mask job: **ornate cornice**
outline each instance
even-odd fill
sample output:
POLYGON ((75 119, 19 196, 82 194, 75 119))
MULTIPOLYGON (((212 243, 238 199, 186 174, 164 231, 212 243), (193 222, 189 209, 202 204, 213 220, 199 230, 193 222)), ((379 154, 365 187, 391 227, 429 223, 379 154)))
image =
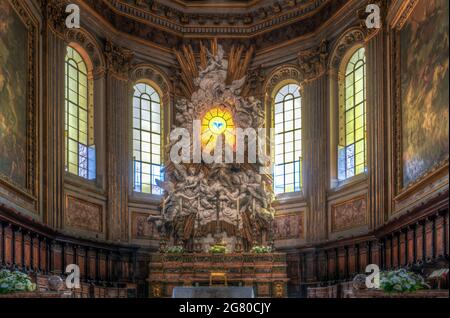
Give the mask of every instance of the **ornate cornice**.
POLYGON ((420 0, 408 0, 403 2, 400 8, 398 9, 397 14, 392 20, 391 23, 391 28, 395 28, 396 30, 400 30, 403 26, 409 17, 415 7, 419 1, 420 0))
POLYGON ((210 33, 227 35, 236 34, 252 34, 263 31, 277 25, 287 22, 292 22, 296 19, 302 19, 307 15, 315 13, 331 0, 287 0, 279 1, 277 0, 269 1, 264 5, 240 9, 227 12, 214 7, 214 5, 210 5, 204 9, 196 7, 195 13, 161 0, 152 0, 148 1, 140 0, 131 1, 115 0, 101 0, 116 13, 139 20, 144 20, 149 24, 173 32, 184 34, 210 33))
MULTIPOLYGON (((219 38, 225 50, 237 42, 246 46, 255 45, 255 49, 260 49, 312 33, 327 21, 347 3, 341 0, 295 0, 295 6, 286 11, 282 9, 278 14, 270 13, 260 22, 256 22, 256 14, 250 19, 254 22, 249 22, 239 14, 220 12, 226 10, 217 10, 211 19, 202 18, 203 15, 196 13, 195 19, 180 18, 176 15, 167 14, 161 10, 152 10, 147 0, 143 8, 139 7, 134 0, 131 5, 118 0, 83 0, 89 9, 101 16, 117 30, 124 33, 153 43, 158 46, 170 49, 187 43, 192 44, 194 50, 199 49, 195 43, 200 38, 219 38), (228 13, 235 17, 227 17, 228 13)), ((286 6, 286 0, 280 0, 281 7, 286 6)), ((204 17, 212 15, 208 14, 204 17)))
POLYGON ((129 50, 118 46, 109 40, 106 41, 104 52, 106 59, 106 67, 108 71, 117 76, 123 78, 128 78, 128 74, 131 68, 131 61, 133 57, 133 53, 129 50))
POLYGON ((300 52, 298 56, 298 60, 300 71, 304 80, 309 81, 319 77, 325 73, 326 69, 328 54, 328 41, 323 40, 319 46, 315 48, 306 51, 300 52))

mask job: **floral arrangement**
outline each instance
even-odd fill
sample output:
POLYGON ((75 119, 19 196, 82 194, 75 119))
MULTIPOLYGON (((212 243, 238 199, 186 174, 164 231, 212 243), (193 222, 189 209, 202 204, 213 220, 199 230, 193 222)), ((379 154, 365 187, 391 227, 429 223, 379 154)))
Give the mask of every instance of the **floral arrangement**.
POLYGON ((268 246, 254 246, 251 250, 252 253, 261 254, 271 253, 272 251, 272 247, 268 246))
POLYGON ((0 294, 7 294, 15 292, 31 292, 36 290, 36 284, 33 283, 28 275, 17 271, 1 270, 0 273, 0 294))
POLYGON ((432 289, 448 289, 448 277, 449 269, 447 268, 443 268, 435 270, 428 276, 428 277, 426 281, 432 286, 432 289))
POLYGON ((430 288, 429 287, 421 276, 411 272, 409 272, 404 269, 400 269, 395 271, 380 272, 380 287, 383 291, 391 293, 392 292, 411 292, 426 288, 430 288))
POLYGON ((177 254, 181 254, 185 252, 184 247, 182 246, 170 246, 172 247, 168 247, 165 251, 166 253, 177 254))
POLYGON ((221 254, 226 253, 226 247, 224 245, 220 245, 216 244, 216 245, 211 246, 210 251, 209 249, 210 253, 217 254, 221 254))

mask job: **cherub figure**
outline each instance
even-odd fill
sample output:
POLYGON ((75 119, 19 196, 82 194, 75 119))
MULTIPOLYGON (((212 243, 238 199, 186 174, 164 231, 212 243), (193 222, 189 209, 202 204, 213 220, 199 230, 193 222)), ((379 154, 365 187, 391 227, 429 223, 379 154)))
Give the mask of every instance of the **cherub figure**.
POLYGON ((218 45, 217 55, 213 55, 209 50, 206 51, 208 59, 207 65, 204 69, 199 72, 199 76, 202 77, 210 72, 218 70, 227 70, 228 66, 228 62, 224 57, 224 51, 222 46, 218 45))

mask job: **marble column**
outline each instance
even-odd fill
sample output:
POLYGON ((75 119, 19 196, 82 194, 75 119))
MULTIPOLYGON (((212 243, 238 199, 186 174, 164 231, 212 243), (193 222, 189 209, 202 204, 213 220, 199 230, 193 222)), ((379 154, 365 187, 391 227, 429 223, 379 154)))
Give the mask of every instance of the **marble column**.
POLYGON ((385 96, 386 88, 385 71, 386 67, 385 50, 385 33, 381 28, 379 31, 367 37, 365 44, 366 53, 367 99, 367 121, 368 143, 368 202, 369 224, 370 228, 374 229, 382 225, 385 221, 387 205, 386 203, 387 179, 386 173, 388 168, 386 165, 387 161, 387 127, 386 94, 385 96))
POLYGON ((105 53, 107 65, 106 88, 106 132, 107 169, 106 173, 108 192, 107 239, 113 241, 128 241, 128 153, 129 111, 131 98, 129 94, 129 86, 128 75, 132 56, 131 52, 115 45, 107 40, 105 49, 105 53))

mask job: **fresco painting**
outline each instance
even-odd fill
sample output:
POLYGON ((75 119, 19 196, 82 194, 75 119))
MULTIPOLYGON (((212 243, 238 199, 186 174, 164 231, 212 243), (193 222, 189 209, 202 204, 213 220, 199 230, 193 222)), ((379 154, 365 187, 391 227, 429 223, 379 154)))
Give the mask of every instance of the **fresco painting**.
POLYGON ((27 124, 27 50, 28 46, 27 41, 28 33, 26 27, 8 1, 4 0, 0 0, 0 155, 0 177, 21 187, 26 187, 26 174, 27 124))
POLYGON ((435 166, 448 158, 449 148, 449 110, 448 106, 449 92, 449 77, 448 68, 449 64, 448 17, 449 2, 445 0, 419 1, 400 32, 401 62, 401 84, 402 136, 403 188, 407 186, 418 179, 435 166))

